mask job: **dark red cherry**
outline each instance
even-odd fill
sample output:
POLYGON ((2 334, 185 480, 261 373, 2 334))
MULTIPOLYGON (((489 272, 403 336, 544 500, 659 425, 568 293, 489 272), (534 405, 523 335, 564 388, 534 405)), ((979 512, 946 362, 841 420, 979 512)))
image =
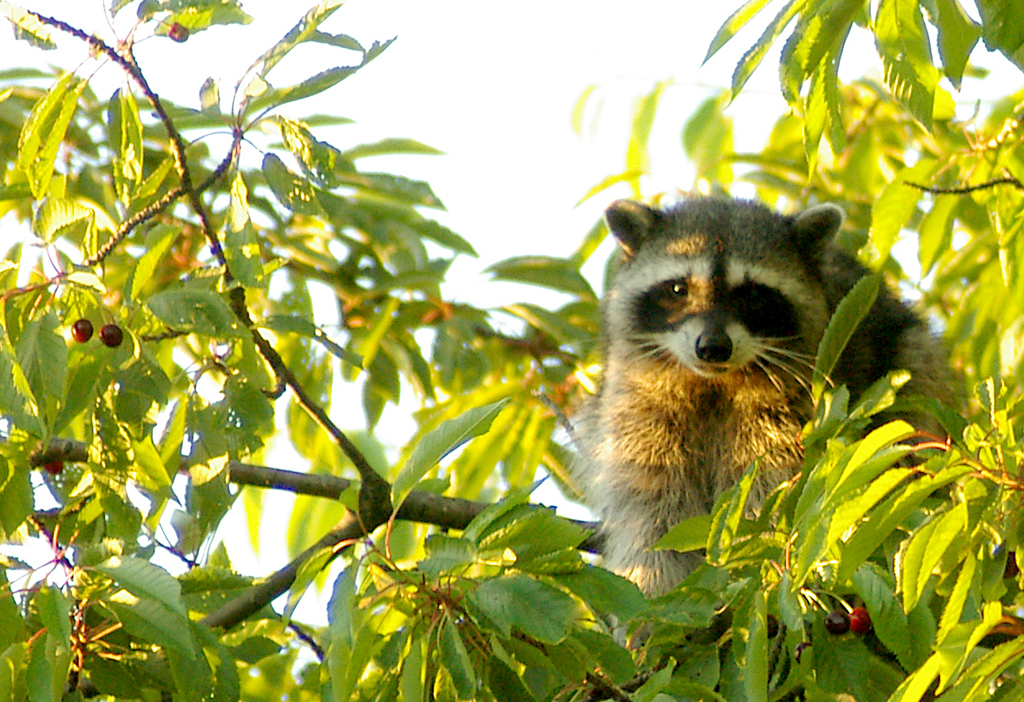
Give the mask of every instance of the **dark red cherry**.
POLYGON ((100 338, 103 344, 109 347, 114 348, 120 346, 123 340, 123 333, 120 327, 115 324, 107 324, 100 329, 100 338))
POLYGON ((80 318, 71 326, 71 337, 77 342, 84 343, 90 340, 93 334, 93 325, 88 319, 80 318))
POLYGON ((48 474, 55 476, 61 474, 64 468, 63 462, 59 460, 55 460, 44 464, 42 467, 48 474))
POLYGON ((851 625, 849 613, 842 609, 835 609, 826 616, 825 623, 825 628, 830 634, 837 635, 841 635, 847 633, 850 629, 851 625))
POLYGON ((179 23, 175 22, 168 28, 167 36, 175 42, 180 43, 187 41, 189 34, 189 29, 179 23))
POLYGON ((856 634, 861 635, 868 633, 872 628, 872 623, 870 615, 864 607, 856 607, 848 614, 850 630, 856 634))

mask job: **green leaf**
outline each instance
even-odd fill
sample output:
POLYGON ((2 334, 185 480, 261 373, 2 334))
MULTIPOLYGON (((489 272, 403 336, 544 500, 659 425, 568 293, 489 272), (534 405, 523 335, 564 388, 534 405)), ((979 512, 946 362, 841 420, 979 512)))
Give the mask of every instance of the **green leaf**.
POLYGON ((487 432, 490 428, 491 424, 507 403, 507 400, 501 400, 484 406, 474 408, 453 419, 447 420, 422 437, 411 455, 402 467, 392 486, 391 495, 395 511, 425 474, 441 461, 447 455, 471 439, 487 432))
POLYGON ((754 71, 766 55, 773 44, 797 14, 801 12, 807 4, 807 0, 789 0, 766 28, 756 43, 743 56, 733 72, 731 90, 733 98, 738 94, 754 71))
MULTIPOLYGON (((11 595, 10 583, 7 577, 6 568, 0 566, 0 642, 5 644, 23 639, 26 633, 26 627, 19 606, 11 595)), ((6 699, 3 694, 3 680, 5 672, 3 670, 3 655, 0 653, 0 699, 6 699)), ((0 528, 0 538, 8 538, 5 532, 0 528)), ((0 465, 7 462, 5 458, 0 457, 0 465)), ((0 500, 3 495, 3 488, 0 486, 0 500)), ((0 515, 0 527, 3 527, 3 519, 0 515)), ((0 506, 0 511, 4 510, 0 506)))
POLYGON ((246 110, 249 113, 267 108, 273 108, 322 93, 358 71, 378 55, 392 43, 393 39, 383 43, 375 42, 365 54, 361 63, 356 66, 341 66, 323 71, 297 84, 279 89, 270 89, 251 101, 246 110))
POLYGON ((759 461, 755 461, 744 473, 736 485, 723 492, 719 498, 712 514, 712 520, 707 543, 707 558, 709 563, 718 564, 726 561, 734 540, 737 536, 749 493, 760 470, 759 461))
POLYGON ((978 0, 977 5, 982 21, 981 31, 986 48, 1000 51, 1020 69, 1024 71, 1024 27, 1019 20, 1021 7, 1018 2, 1006 2, 1002 0, 978 0))
POLYGON ((956 197, 937 197, 932 203, 931 209, 923 218, 918 230, 919 236, 918 257, 921 267, 922 276, 926 275, 931 272, 938 258, 949 251, 952 238, 954 220, 958 202, 956 197))
POLYGON ((208 77, 201 86, 199 95, 201 111, 210 112, 217 114, 220 112, 220 100, 219 87, 217 82, 213 77, 208 77))
POLYGON ((968 552, 961 566, 954 586, 947 600, 941 616, 937 637, 940 642, 959 624, 969 595, 980 601, 980 573, 977 568, 977 560, 972 552, 968 552))
POLYGON ((250 66, 246 73, 257 71, 263 78, 293 49, 300 43, 314 39, 319 26, 331 16, 342 4, 341 0, 330 0, 310 9, 284 36, 250 66))
POLYGON ((204 30, 214 25, 249 24, 254 19, 243 11, 239 0, 173 0, 164 4, 163 9, 171 10, 171 14, 165 20, 161 28, 165 32, 167 27, 175 23, 183 25, 193 33, 204 30))
POLYGON ((147 232, 144 245, 145 251, 137 261, 130 277, 130 299, 138 301, 145 285, 151 280, 161 261, 177 237, 179 232, 164 223, 156 225, 153 229, 147 232))
POLYGON ((363 158, 388 155, 443 155, 444 152, 415 140, 406 138, 387 138, 373 143, 361 144, 341 152, 341 156, 346 160, 353 161, 363 158))
POLYGON ((873 563, 865 563, 858 568, 852 579, 853 589, 862 600, 870 616, 875 634, 886 647, 895 654, 901 665, 907 670, 911 670, 916 666, 912 656, 911 638, 912 634, 907 616, 895 594, 895 582, 891 575, 873 563))
POLYGON ((30 473, 22 463, 18 463, 0 454, 0 538, 11 540, 33 510, 33 494, 30 473))
POLYGON ((230 203, 224 218, 224 251, 230 271, 243 285, 253 287, 262 285, 265 278, 258 236, 249 218, 248 190, 240 173, 236 172, 230 188, 230 203))
POLYGON ((746 26, 748 22, 761 12, 771 0, 749 0, 742 7, 734 12, 722 25, 711 42, 702 63, 706 63, 718 50, 734 37, 739 30, 746 26))
POLYGON ((123 205, 129 205, 143 179, 143 129, 139 115, 138 106, 131 90, 119 90, 114 93, 109 103, 108 114, 108 139, 114 154, 112 166, 116 195, 123 205))
POLYGON ((43 586, 33 598, 34 611, 38 613, 49 634, 66 646, 70 645, 71 630, 71 606, 70 602, 61 590, 48 586, 43 586))
POLYGON ((68 353, 66 343, 59 331, 60 322, 51 309, 39 319, 30 321, 25 327, 17 344, 18 362, 31 388, 33 394, 45 409, 45 416, 55 420, 58 407, 64 401, 68 353))
POLYGON ((47 197, 39 208, 33 222, 33 230, 44 243, 50 243, 60 237, 68 237, 71 241, 88 238, 94 225, 95 211, 74 200, 61 198, 47 197))
POLYGON ((656 550, 669 549, 681 552, 693 551, 705 548, 708 542, 710 531, 712 527, 712 515, 700 515, 683 520, 673 526, 652 548, 656 550))
POLYGON ((981 35, 982 28, 969 17, 958 0, 935 0, 936 16, 932 17, 937 29, 939 54, 943 64, 944 73, 956 89, 960 91, 963 75, 970 56, 981 35))
POLYGON ((647 608, 647 601, 635 583, 602 568, 591 566, 587 566, 576 572, 552 576, 555 581, 569 590, 595 611, 602 614, 611 614, 621 622, 627 622, 641 615, 647 608))
POLYGON ((555 644, 565 639, 572 627, 576 614, 576 607, 569 596, 541 580, 521 573, 512 573, 483 581, 468 597, 508 638, 512 629, 545 643, 555 644))
POLYGON ((935 94, 940 76, 932 61, 930 44, 918 0, 881 0, 876 11, 874 27, 876 46, 883 63, 885 80, 895 98, 903 104, 920 123, 931 124, 935 102, 935 94))
POLYGON ((143 559, 127 557, 113 557, 93 567, 98 571, 103 573, 114 579, 120 586, 140 598, 147 597, 161 602, 174 612, 184 617, 188 616, 181 598, 181 587, 177 580, 163 569, 143 559))
POLYGON ((141 642, 152 643, 172 649, 189 658, 195 657, 196 651, 188 619, 160 601, 148 598, 139 598, 120 590, 105 602, 122 623, 125 631, 141 642))
POLYGON ((904 544, 898 559, 904 611, 909 612, 915 607, 935 569, 946 552, 957 544, 957 537, 967 528, 968 510, 967 503, 961 503, 942 514, 934 517, 916 531, 904 544))
POLYGON ((512 550, 516 555, 517 568, 529 570, 529 561, 568 549, 573 552, 591 532, 567 520, 557 517, 551 509, 531 505, 523 505, 506 515, 507 522, 489 532, 480 541, 480 550, 503 552, 506 548, 512 550))
POLYGON ((297 214, 320 216, 323 212, 317 197, 317 190, 309 180, 292 173, 278 156, 272 153, 267 153, 263 159, 262 168, 263 174, 278 201, 297 214))
POLYGON ((812 394, 816 401, 820 401, 825 385, 848 342, 865 316, 870 310, 878 293, 881 280, 878 275, 864 275, 839 303, 818 346, 815 362, 815 371, 812 386, 812 394))
POLYGON ((449 616, 444 616, 438 634, 438 650, 440 663, 449 673, 459 698, 465 700, 473 699, 476 691, 477 684, 476 677, 469 654, 461 638, 457 627, 449 616))
POLYGON ((424 543, 426 558, 420 561, 418 566, 428 577, 435 578, 441 574, 461 570, 476 562, 478 550, 476 544, 467 539, 449 536, 442 534, 429 535, 424 543))
POLYGON ((877 507, 871 519, 864 523, 847 541, 836 577, 837 582, 842 582, 849 578, 860 564, 864 562, 903 521, 932 493, 970 472, 971 468, 961 464, 944 470, 936 475, 923 475, 889 497, 877 507))
POLYGON ((738 665, 743 675, 743 688, 745 692, 745 699, 754 702, 768 702, 768 656, 767 613, 764 589, 755 589, 747 620, 743 623, 734 620, 733 630, 734 634, 734 653, 738 665))
POLYGON ((153 313, 175 331, 194 333, 218 337, 235 337, 240 335, 235 316, 220 295, 212 291, 194 287, 178 287, 164 290, 149 298, 148 305, 153 313))
POLYGON ((499 280, 536 285, 588 298, 595 298, 592 288, 579 271, 578 263, 574 260, 544 256, 523 256, 505 259, 486 268, 485 272, 491 274, 495 280, 499 280))
POLYGON ((658 81, 650 92, 639 99, 634 110, 626 156, 626 171, 642 174, 647 174, 650 169, 648 146, 653 124, 663 92, 671 84, 666 81, 658 81))
POLYGON ((37 48, 48 50, 56 49, 57 45, 50 37, 48 27, 32 13, 5 0, 0 0, 0 14, 8 18, 14 26, 14 35, 16 39, 22 40, 37 48))
POLYGON ((24 123, 18 140, 18 168, 26 174, 33 196, 38 199, 46 192, 53 174, 56 157, 75 112, 79 99, 87 85, 87 81, 77 79, 73 74, 69 73, 61 77, 47 93, 37 102, 28 118, 24 123))
POLYGON ((927 182, 935 167, 934 162, 929 159, 923 159, 912 167, 904 169, 885 188, 872 206, 872 221, 869 239, 874 246, 878 262, 885 261, 900 232, 912 219, 921 195, 921 191, 906 184, 927 182))
POLYGON ((684 151, 687 157, 695 166, 698 178, 706 178, 716 183, 728 183, 732 178, 732 170, 727 159, 734 151, 732 119, 723 113, 728 101, 728 93, 722 92, 704 100, 688 118, 684 124, 681 136, 684 151))

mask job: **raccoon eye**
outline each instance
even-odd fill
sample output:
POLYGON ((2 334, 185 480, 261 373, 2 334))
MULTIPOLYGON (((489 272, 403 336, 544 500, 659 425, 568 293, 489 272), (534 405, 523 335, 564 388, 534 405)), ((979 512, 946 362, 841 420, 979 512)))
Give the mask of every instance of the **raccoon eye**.
POLYGON ((664 282, 658 286, 658 291, 659 296, 668 301, 673 299, 684 298, 688 292, 687 280, 683 279, 677 279, 664 282))

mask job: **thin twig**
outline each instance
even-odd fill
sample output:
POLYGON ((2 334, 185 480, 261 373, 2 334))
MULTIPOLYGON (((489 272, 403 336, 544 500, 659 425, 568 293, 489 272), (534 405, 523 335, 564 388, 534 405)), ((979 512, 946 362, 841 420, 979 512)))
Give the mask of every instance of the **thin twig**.
POLYGON ((904 185, 926 192, 939 195, 950 194, 966 194, 1003 185, 1013 185, 1016 189, 1024 190, 1024 185, 1018 180, 1011 176, 1006 176, 994 179, 979 184, 946 188, 930 186, 904 181, 904 185))

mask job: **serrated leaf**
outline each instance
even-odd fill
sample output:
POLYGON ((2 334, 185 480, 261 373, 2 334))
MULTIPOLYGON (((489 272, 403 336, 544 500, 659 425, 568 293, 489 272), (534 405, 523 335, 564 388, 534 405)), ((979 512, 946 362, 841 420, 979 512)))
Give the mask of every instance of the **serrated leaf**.
POLYGON ((322 93, 336 85, 362 68, 392 43, 393 39, 383 43, 375 42, 365 54, 361 63, 356 66, 341 66, 325 70, 297 84, 281 88, 272 88, 255 98, 247 108, 247 112, 258 111, 267 108, 273 108, 322 93))
POLYGON ((178 235, 178 231, 163 223, 157 225, 145 235, 145 252, 139 257, 131 274, 130 300, 138 300, 143 288, 151 279, 158 266, 178 235))
POLYGON ((915 607, 936 567, 948 549, 952 548, 957 542, 957 538, 967 527, 968 512, 967 503, 959 503, 955 507, 940 515, 934 517, 921 527, 907 540, 897 559, 898 572, 903 596, 904 611, 909 612, 915 607))
POLYGON ((68 73, 61 77, 47 93, 36 104, 23 125, 18 142, 18 168, 24 172, 34 197, 39 199, 46 192, 53 174, 57 153, 76 110, 79 99, 87 85, 87 81, 78 79, 74 74, 68 73))
POLYGON ((886 647, 895 654, 901 665, 908 670, 915 668, 912 657, 911 638, 912 634, 907 617, 895 594, 895 581, 889 574, 873 563, 865 563, 858 568, 852 579, 853 589, 862 600, 871 618, 874 632, 886 647))
POLYGON ((33 510, 33 494, 30 473, 23 465, 19 465, 5 456, 0 455, 0 538, 7 539, 12 538, 33 510))
POLYGON ((552 510, 534 506, 525 506, 507 523, 489 533, 481 539, 479 545, 481 550, 503 551, 508 548, 515 553, 517 566, 528 570, 528 561, 556 552, 577 548, 589 534, 587 530, 567 520, 557 517, 552 510))
POLYGON ((535 285, 590 298, 596 297, 589 284, 579 271, 577 262, 569 259, 541 256, 522 256, 506 259, 486 267, 485 272, 492 275, 493 279, 535 285))
POLYGON ((312 8, 277 42, 251 65, 247 72, 257 71, 263 78, 293 49, 299 44, 315 37, 319 26, 331 16, 343 3, 339 0, 333 0, 329 2, 323 2, 312 8))
POLYGON ((1024 71, 1024 28, 1019 21, 1020 3, 998 0, 978 0, 977 5, 982 21, 982 34, 986 48, 1000 51, 1020 69, 1024 71))
POLYGON ((70 646, 70 639, 72 631, 70 614, 71 610, 70 602, 61 590, 50 586, 43 586, 36 594, 33 599, 34 611, 38 612, 48 632, 58 641, 70 646))
POLYGON ((971 469, 963 465, 951 467, 933 476, 922 476, 886 499, 874 512, 872 518, 865 523, 847 540, 836 577, 837 582, 842 582, 851 576, 858 566, 865 561, 892 532, 912 512, 932 493, 968 473, 971 469))
POLYGON ((881 280, 878 275, 864 275, 839 303, 818 346, 815 362, 815 371, 812 386, 812 396, 819 402, 826 383, 853 333, 870 310, 877 296, 881 280))
POLYGON ((512 573, 483 581, 469 596, 477 607, 509 637, 512 629, 545 643, 555 644, 565 639, 572 627, 576 614, 576 607, 569 596, 539 579, 520 573, 512 573))
POLYGON ((786 4, 769 24, 757 41, 743 56, 733 72, 731 87, 732 97, 736 96, 768 52, 770 48, 797 14, 802 11, 808 0, 790 0, 786 4))
POLYGON ((707 543, 707 558, 709 563, 721 563, 727 558, 738 532, 749 493, 760 470, 759 461, 755 461, 743 474, 737 484, 722 493, 717 502, 712 515, 712 520, 707 543))
POLYGON ((265 277, 258 238, 249 216, 248 190, 241 174, 237 171, 230 187, 230 201, 225 216, 224 252, 231 272, 243 285, 253 287, 262 285, 265 277))
POLYGON ((901 171, 894 180, 887 185, 872 206, 872 221, 869 238, 875 249, 880 263, 886 259, 901 230, 910 222, 921 196, 921 191, 906 184, 926 182, 936 166, 930 159, 922 159, 916 165, 901 171))
POLYGON ((727 43, 753 18, 762 11, 771 0, 749 0, 742 7, 729 16, 719 29, 709 46, 702 63, 706 63, 719 49, 727 43))
POLYGON ((37 48, 48 50, 56 49, 57 45, 50 37, 49 28, 33 14, 9 2, 2 0, 0 4, 0 13, 11 21, 15 30, 14 34, 16 39, 22 40, 37 48))
POLYGON ((474 408, 453 419, 447 420, 422 437, 411 455, 402 467, 392 486, 391 494, 393 506, 396 511, 422 477, 447 455, 471 439, 488 431, 492 423, 507 403, 505 399, 484 406, 474 408))
POLYGON ((698 515, 684 520, 671 527, 666 534, 653 545, 652 549, 659 550, 668 549, 683 552, 693 551, 705 548, 709 539, 710 530, 712 526, 712 515, 698 515))
POLYGON ((120 591, 109 598, 106 604, 117 616, 126 631, 141 642, 153 643, 173 649, 190 658, 197 655, 188 619, 158 600, 134 597, 125 591, 120 591))
POLYGON ((937 43, 944 73, 956 89, 960 90, 964 72, 971 54, 981 35, 982 28, 969 17, 958 0, 936 0, 935 5, 937 17, 932 17, 938 32, 937 43))
POLYGON ((119 200, 126 205, 132 200, 143 178, 143 128, 140 120, 138 106, 131 90, 116 90, 109 103, 108 114, 108 132, 111 149, 114 153, 112 167, 116 192, 119 200))
POLYGON ((883 63, 885 80, 894 97, 906 106, 913 116, 923 124, 931 124, 935 100, 935 93, 940 76, 932 61, 929 40, 918 0, 881 0, 876 11, 874 27, 876 46, 883 63))
POLYGON ((184 617, 187 613, 182 600, 180 583, 165 570, 145 560, 128 557, 113 557, 95 566, 96 570, 105 574, 112 578, 122 587, 139 598, 147 597, 161 602, 172 611, 184 617))
POLYGON ((459 699, 468 700, 473 698, 476 691, 476 677, 468 651, 459 634, 457 627, 449 617, 445 617, 442 621, 438 634, 438 651, 440 663, 449 673, 459 699))
POLYGON ((64 399, 68 352, 65 340, 59 331, 60 322, 52 310, 47 312, 39 319, 30 321, 23 330, 17 345, 18 363, 28 382, 33 395, 45 408, 47 417, 55 418, 57 409, 64 399))
POLYGON ((477 555, 477 548, 475 544, 467 539, 449 536, 442 534, 431 534, 424 543, 426 558, 419 562, 418 568, 432 578, 436 578, 442 573, 460 569, 470 565, 476 561, 477 555))
POLYGON ((196 288, 171 288, 156 294, 149 298, 148 305, 152 312, 174 330, 214 336, 229 337, 238 336, 239 332, 234 314, 221 297, 213 291, 196 288))
POLYGON ((73 200, 48 197, 43 202, 37 212, 33 222, 33 230, 44 243, 50 243, 59 237, 66 236, 73 240, 87 237, 92 229, 96 213, 91 209, 73 200))
POLYGON ((341 152, 341 156, 349 161, 353 161, 363 158, 386 155, 443 155, 444 152, 415 140, 406 138, 388 138, 372 143, 361 144, 341 152))
POLYGON ((263 160, 262 169, 264 176, 278 201, 297 214, 314 215, 322 215, 322 209, 318 201, 315 186, 307 179, 296 175, 289 170, 278 156, 272 153, 267 153, 263 160))

